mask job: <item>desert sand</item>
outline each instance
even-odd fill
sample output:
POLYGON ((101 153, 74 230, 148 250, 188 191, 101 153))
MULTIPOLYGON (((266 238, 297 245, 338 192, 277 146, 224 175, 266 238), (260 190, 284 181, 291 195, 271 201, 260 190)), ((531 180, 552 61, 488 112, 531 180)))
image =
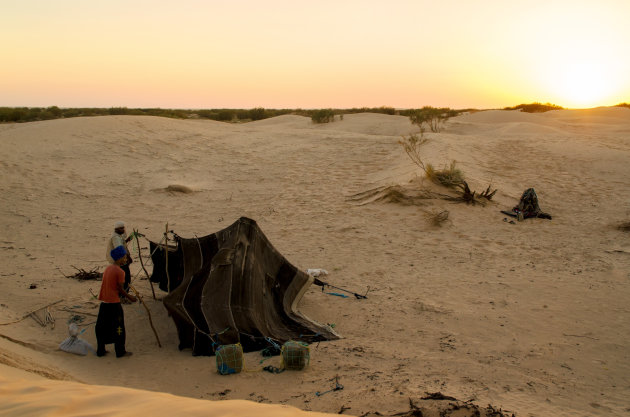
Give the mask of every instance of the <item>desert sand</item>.
MULTIPOLYGON (((303 411, 356 415, 392 415, 426 403, 421 397, 437 392, 484 407, 489 404, 520 416, 609 416, 630 414, 630 234, 618 227, 630 221, 630 108, 601 108, 529 114, 516 111, 484 111, 452 118, 440 133, 426 133, 425 160, 438 167, 456 160, 473 190, 499 189, 490 204, 473 206, 435 198, 411 201, 396 199, 392 191, 436 190, 397 144, 401 136, 419 131, 406 117, 356 113, 321 126, 302 116, 285 116, 243 124, 128 116, 80 118, 0 125, 0 399, 0 415, 175 415, 307 415, 303 411), (153 301, 150 286, 137 261, 131 265, 135 284, 149 307, 163 347, 158 347, 144 310, 139 304, 125 305, 129 358, 78 356, 57 349, 67 336, 69 319, 80 320, 81 338, 96 346, 94 327, 98 304, 89 291, 98 292, 101 282, 66 278, 80 270, 105 269, 105 244, 117 220, 159 242, 166 224, 182 237, 203 236, 224 228, 243 215, 255 219, 274 246, 299 269, 325 268, 328 282, 366 295, 364 300, 328 295, 315 285, 304 295, 298 310, 319 323, 333 324, 343 339, 312 345, 308 369, 274 374, 263 371, 259 352, 245 354, 246 373, 219 376, 213 357, 193 357, 189 350, 179 351, 176 330, 159 299, 153 301), (528 187, 535 187, 542 209, 554 219, 532 219, 511 223, 499 210, 510 210, 528 187), (55 323, 42 326, 27 314, 46 305, 55 323), (428 215, 448 209, 450 218, 440 227, 430 224, 428 215), (335 387, 335 376, 344 389, 317 395, 335 387), (171 191, 188 187, 192 193, 171 191)), ((141 238, 141 254, 148 256, 147 241, 141 238)), ((279 367, 278 356, 263 363, 279 367)))

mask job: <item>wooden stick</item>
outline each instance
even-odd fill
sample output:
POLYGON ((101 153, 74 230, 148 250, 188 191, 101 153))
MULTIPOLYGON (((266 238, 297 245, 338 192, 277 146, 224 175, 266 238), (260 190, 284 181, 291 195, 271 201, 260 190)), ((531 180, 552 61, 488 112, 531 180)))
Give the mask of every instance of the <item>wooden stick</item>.
POLYGON ((142 269, 143 269, 151 286, 152 293, 153 295, 153 299, 156 300, 156 297, 153 284, 150 279, 150 277, 143 263, 143 260, 140 246, 138 238, 138 231, 134 229, 135 230, 133 230, 136 242, 138 246, 138 255, 142 269))
POLYGON ((150 311, 148 307, 139 293, 131 284, 129 287, 135 294, 146 310, 148 315, 150 325, 154 333, 159 347, 161 348, 161 344, 156 330, 153 324, 151 315, 150 311))
POLYGON ((168 267, 168 223, 166 223, 164 238, 165 240, 165 261, 166 267, 165 265, 167 280, 167 293, 171 294, 170 293, 170 277, 168 267))
POLYGON ((88 315, 96 317, 99 315, 95 313, 78 310, 73 310, 68 308, 64 308, 61 310, 66 311, 72 313, 76 315, 88 315))
MULTIPOLYGON (((24 314, 21 318, 10 322, 0 323, 0 326, 8 325, 17 323, 23 320, 32 315, 36 312, 40 310, 45 309, 62 301, 64 301, 64 299, 60 299, 54 302, 53 302, 46 305, 30 311, 24 314)), ((38 317, 33 319, 37 321, 41 323, 41 319, 38 317)))
POLYGON ((45 315, 46 324, 51 322, 51 326, 53 330, 55 327, 55 319, 47 306, 46 311, 46 317, 45 315))
POLYGON ((31 314, 38 311, 49 307, 58 303, 62 301, 64 301, 64 299, 60 299, 56 301, 43 306, 29 312, 24 315, 23 318, 25 318, 27 317, 31 314))
POLYGON ((42 321, 39 317, 40 316, 37 316, 36 312, 32 312, 28 315, 41 326, 44 327, 46 326, 46 323, 42 321))

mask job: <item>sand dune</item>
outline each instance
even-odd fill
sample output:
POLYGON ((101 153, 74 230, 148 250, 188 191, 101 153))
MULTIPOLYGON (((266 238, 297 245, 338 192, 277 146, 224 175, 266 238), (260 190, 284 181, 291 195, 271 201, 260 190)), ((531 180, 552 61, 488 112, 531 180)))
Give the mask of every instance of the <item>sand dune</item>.
MULTIPOLYGON (((410 398, 417 403, 424 394, 438 392, 484 406, 489 403, 523 416, 628 415, 630 391, 627 324, 630 320, 630 235, 616 227, 630 220, 630 109, 604 108, 530 114, 506 111, 479 112, 453 118, 441 133, 427 133, 426 160, 438 167, 456 160, 474 190, 485 189, 490 183, 499 190, 491 205, 473 207, 429 198, 402 204, 392 191, 433 190, 397 143, 399 137, 418 130, 405 117, 370 114, 347 115, 331 124, 313 125, 307 117, 287 116, 244 124, 125 116, 95 117, 0 125, 0 214, 3 218, 0 233, 0 363, 69 383, 58 391, 53 382, 27 380, 17 371, 1 369, 0 397, 19 396, 24 411, 36 414, 46 402, 70 397, 77 407, 67 413, 107 412, 109 397, 121 398, 134 412, 167 410, 171 402, 199 415, 210 407, 216 415, 274 414, 301 415, 297 409, 320 412, 359 415, 391 414, 408 410, 410 398), (263 373, 260 353, 245 354, 247 372, 227 377, 217 375, 213 359, 178 351, 176 331, 159 300, 155 300, 137 262, 132 265, 135 282, 150 307, 163 347, 159 349, 141 306, 125 305, 129 349, 135 353, 130 359, 80 357, 57 350, 66 335, 68 319, 80 320, 84 339, 95 344, 94 322, 98 304, 90 294, 100 283, 64 278, 80 269, 104 268, 105 241, 116 221, 122 219, 154 241, 160 240, 165 223, 183 237, 202 236, 223 228, 242 215, 255 219, 275 247, 299 268, 327 268, 329 282, 368 295, 366 300, 336 297, 311 288, 298 308, 315 321, 333 324, 344 339, 311 346, 312 364, 304 372, 263 373), (535 187, 542 207, 554 220, 533 219, 511 225, 499 211, 511 208, 527 187, 535 187), (42 327, 25 314, 56 301, 49 309, 57 325, 42 327), (427 222, 427 213, 449 210, 449 222, 438 228, 427 222), (169 395, 208 400, 250 400, 249 404, 197 402, 187 404, 169 395), (155 192, 174 185, 191 189, 193 193, 155 192), (333 387, 336 375, 345 389, 315 396, 333 387), (149 400, 146 393, 130 393, 127 388, 161 392, 149 400), (80 400, 87 391, 99 395, 93 404, 80 400), (253 402, 277 404, 272 408, 259 410, 253 402), (143 398, 142 407, 133 408, 132 398, 143 398)), ((264 362, 279 367, 278 357, 264 362)))

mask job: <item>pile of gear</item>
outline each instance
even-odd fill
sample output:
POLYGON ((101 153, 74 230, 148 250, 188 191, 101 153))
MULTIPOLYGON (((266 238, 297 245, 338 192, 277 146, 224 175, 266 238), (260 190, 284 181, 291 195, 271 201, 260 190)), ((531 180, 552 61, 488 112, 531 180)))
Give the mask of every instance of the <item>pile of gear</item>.
POLYGON ((542 211, 539 206, 538 198, 534 188, 528 188, 523 193, 518 204, 509 211, 501 211, 502 213, 512 217, 514 217, 521 221, 528 218, 535 218, 552 219, 551 215, 542 211))

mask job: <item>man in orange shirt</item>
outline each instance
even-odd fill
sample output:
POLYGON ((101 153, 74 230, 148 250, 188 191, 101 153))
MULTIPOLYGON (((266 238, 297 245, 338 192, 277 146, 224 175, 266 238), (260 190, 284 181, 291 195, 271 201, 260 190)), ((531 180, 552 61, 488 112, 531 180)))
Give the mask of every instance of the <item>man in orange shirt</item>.
POLYGON ((120 302, 120 294, 132 302, 136 302, 136 297, 126 292, 123 287, 125 282, 125 273, 120 266, 125 262, 127 252, 124 247, 121 245, 113 249, 110 254, 114 262, 105 269, 98 299, 102 301, 100 306, 95 328, 97 343, 97 356, 104 356, 107 352, 104 345, 111 343, 115 344, 116 357, 130 356, 132 352, 127 352, 125 348, 125 343, 126 335, 125 330, 123 309, 120 302))

